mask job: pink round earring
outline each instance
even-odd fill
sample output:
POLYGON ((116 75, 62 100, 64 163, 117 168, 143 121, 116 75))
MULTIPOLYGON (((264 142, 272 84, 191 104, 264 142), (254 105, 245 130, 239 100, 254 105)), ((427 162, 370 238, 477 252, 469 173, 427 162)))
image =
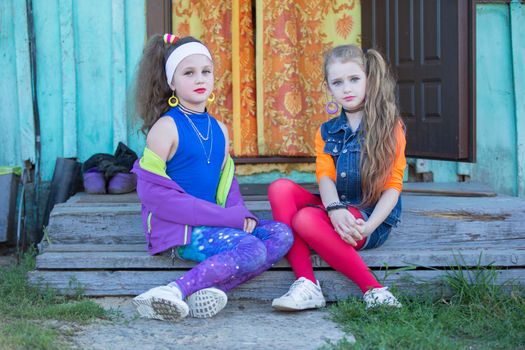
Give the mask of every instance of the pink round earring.
POLYGON ((327 113, 331 115, 333 115, 337 113, 339 111, 339 107, 337 103, 336 104, 333 100, 327 103, 325 108, 327 113))

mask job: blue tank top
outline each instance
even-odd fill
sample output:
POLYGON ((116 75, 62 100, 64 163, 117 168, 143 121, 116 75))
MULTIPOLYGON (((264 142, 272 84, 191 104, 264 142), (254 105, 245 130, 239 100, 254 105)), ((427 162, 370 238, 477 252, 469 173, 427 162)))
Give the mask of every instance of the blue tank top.
POLYGON ((170 109, 165 114, 173 119, 177 126, 179 142, 176 153, 167 163, 167 175, 184 189, 188 193, 198 198, 214 203, 216 202, 216 192, 220 177, 221 169, 225 154, 225 140, 224 135, 217 121, 206 112, 198 113, 179 105, 170 109))

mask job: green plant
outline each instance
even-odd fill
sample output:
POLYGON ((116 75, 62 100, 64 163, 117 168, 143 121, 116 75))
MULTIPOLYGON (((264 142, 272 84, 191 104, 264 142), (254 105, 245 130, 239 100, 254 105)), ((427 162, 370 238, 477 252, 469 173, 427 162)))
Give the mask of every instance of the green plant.
POLYGON ((75 292, 73 298, 58 295, 56 291, 50 288, 39 288, 29 285, 26 274, 35 267, 35 250, 31 248, 29 252, 20 255, 20 263, 16 266, 0 268, 0 326, 0 348, 17 349, 62 349, 62 344, 57 333, 38 324, 35 320, 53 319, 81 323, 86 323, 99 318, 108 318, 109 314, 100 306, 94 302, 82 297, 82 290, 78 283, 71 282, 75 292))
POLYGON ((451 266, 440 282, 442 289, 422 288, 418 285, 417 292, 410 295, 404 295, 396 291, 396 295, 404 305, 400 310, 383 307, 367 311, 362 301, 358 298, 350 298, 335 305, 331 309, 334 320, 341 324, 344 330, 354 335, 357 343, 353 344, 346 339, 336 344, 328 344, 327 347, 334 349, 512 349, 525 348, 525 301, 523 297, 525 289, 512 281, 508 281, 502 284, 497 281, 497 271, 492 265, 481 266, 481 257, 476 268, 468 269, 456 262, 456 266, 451 266))

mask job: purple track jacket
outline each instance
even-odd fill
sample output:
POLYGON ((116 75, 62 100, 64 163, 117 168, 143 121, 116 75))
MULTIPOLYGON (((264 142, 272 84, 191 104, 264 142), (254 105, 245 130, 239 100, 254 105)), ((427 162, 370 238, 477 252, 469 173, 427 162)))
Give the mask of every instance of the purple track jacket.
POLYGON ((258 222, 258 218, 247 209, 242 198, 237 180, 233 178, 226 202, 225 207, 195 197, 187 193, 174 181, 142 168, 138 159, 131 171, 137 175, 137 193, 141 203, 141 211, 143 224, 148 245, 148 250, 151 256, 176 246, 189 244, 193 226, 216 226, 243 229, 245 218, 252 218, 258 222))

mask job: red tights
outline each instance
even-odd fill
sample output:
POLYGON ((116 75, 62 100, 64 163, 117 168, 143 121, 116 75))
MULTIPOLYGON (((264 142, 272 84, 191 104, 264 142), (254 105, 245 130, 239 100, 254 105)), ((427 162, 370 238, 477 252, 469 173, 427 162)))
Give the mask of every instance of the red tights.
MULTIPOLYGON (((304 277, 316 283, 310 256, 310 246, 325 262, 357 284, 364 293, 371 288, 378 288, 382 287, 372 274, 356 250, 362 247, 365 243, 365 239, 358 241, 357 247, 352 246, 344 241, 334 229, 326 212, 318 208, 306 206, 310 204, 322 206, 321 199, 306 190, 289 179, 279 179, 270 185, 268 195, 272 210, 274 220, 287 224, 292 228, 294 236, 294 242, 287 256, 289 262, 297 278, 304 277)), ((349 207, 350 212, 357 218, 362 218, 361 213, 355 208, 349 207)))

